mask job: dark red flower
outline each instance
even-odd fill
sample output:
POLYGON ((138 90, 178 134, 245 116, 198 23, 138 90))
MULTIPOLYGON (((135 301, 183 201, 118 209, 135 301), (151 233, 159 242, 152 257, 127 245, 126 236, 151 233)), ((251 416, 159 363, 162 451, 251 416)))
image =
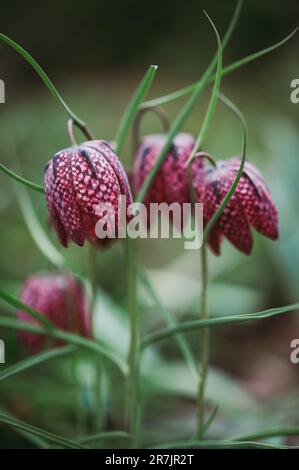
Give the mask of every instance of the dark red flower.
POLYGON ((102 244, 104 240, 98 240, 95 231, 95 225, 105 214, 100 212, 96 213, 99 203, 109 203, 114 210, 115 220, 117 222, 118 210, 118 196, 126 196, 126 208, 133 202, 127 176, 118 158, 108 143, 102 140, 89 141, 75 147, 65 149, 57 153, 47 164, 45 170, 45 183, 46 199, 51 221, 63 246, 67 246, 69 238, 82 247, 86 239, 93 243, 102 244))
MULTIPOLYGON (((79 334, 86 337, 91 336, 90 311, 85 298, 84 291, 81 285, 69 275, 63 273, 59 274, 41 273, 27 279, 21 291, 20 300, 27 305, 41 313, 51 321, 57 328, 79 334)), ((27 332, 21 332, 20 337, 24 343, 33 354, 41 350, 49 340, 46 336, 27 332)), ((18 311, 17 316, 23 321, 34 324, 40 325, 39 321, 23 311, 18 311)), ((53 342, 58 345, 63 344, 57 340, 53 342)))
MULTIPOLYGON (((155 203, 160 203, 164 202, 169 204, 176 202, 182 204, 190 201, 190 194, 186 167, 186 163, 195 143, 194 139, 189 133, 180 133, 176 135, 169 151, 155 177, 153 182, 144 200, 144 204, 155 203)), ((146 178, 153 166, 166 141, 166 134, 156 134, 154 135, 149 135, 143 138, 138 148, 135 160, 133 179, 133 188, 135 195, 140 190, 146 178)), ((196 160, 195 166, 202 168, 202 160, 196 160)))
MULTIPOLYGON (((227 238, 235 247, 246 254, 250 254, 253 246, 253 240, 250 225, 263 235, 273 240, 278 239, 278 213, 262 175, 252 164, 246 161, 242 175, 235 192, 218 221, 211 230, 208 241, 215 254, 220 254, 220 244, 223 237, 227 238)), ((234 157, 226 161, 217 161, 215 167, 206 166, 200 171, 193 172, 193 183, 197 196, 198 202, 203 203, 204 224, 207 224, 221 203, 234 181, 240 165, 240 157, 234 157)))

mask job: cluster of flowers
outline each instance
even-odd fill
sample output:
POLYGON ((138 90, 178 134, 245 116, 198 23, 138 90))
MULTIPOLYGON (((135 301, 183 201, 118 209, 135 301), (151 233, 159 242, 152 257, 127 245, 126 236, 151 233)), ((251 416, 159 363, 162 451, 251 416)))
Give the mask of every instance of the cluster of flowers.
MULTIPOLYGON (((66 247, 70 239, 81 247, 86 240, 98 246, 106 245, 111 239, 101 240, 96 237, 95 226, 101 215, 97 211, 98 204, 110 202, 115 210, 115 218, 118 213, 118 198, 122 195, 126 196, 126 204, 130 205, 133 201, 132 193, 127 175, 111 145, 103 140, 93 140, 58 152, 47 164, 45 170, 45 182, 46 200, 51 222, 62 245, 66 247)), ((209 165, 200 155, 192 161, 190 174, 186 165, 195 143, 193 137, 187 133, 179 133, 175 138, 145 197, 144 203, 148 205, 152 203, 191 203, 195 195, 197 202, 203 203, 204 224, 207 224, 221 203, 236 177, 240 164, 240 157, 235 157, 209 165), (194 191, 192 196, 190 189, 190 178, 194 191)), ((251 163, 246 162, 243 173, 233 196, 209 234, 208 243, 214 253, 219 256, 221 242, 224 237, 245 254, 250 254, 253 244, 253 240, 250 225, 265 236, 273 240, 278 239, 278 217, 277 210, 261 174, 251 163)), ((57 327, 90 337, 89 308, 86 304, 83 291, 79 283, 66 274, 38 275, 26 281, 20 299, 25 303, 48 317, 57 327)), ((146 179, 165 143, 167 137, 163 134, 146 136, 141 141, 136 154, 133 173, 130 178, 133 194, 137 193, 146 179)), ((34 351, 41 349, 44 345, 45 338, 28 333, 23 333, 22 337, 25 343, 34 351)), ((35 322, 37 321, 22 311, 17 314, 25 321, 35 322)))

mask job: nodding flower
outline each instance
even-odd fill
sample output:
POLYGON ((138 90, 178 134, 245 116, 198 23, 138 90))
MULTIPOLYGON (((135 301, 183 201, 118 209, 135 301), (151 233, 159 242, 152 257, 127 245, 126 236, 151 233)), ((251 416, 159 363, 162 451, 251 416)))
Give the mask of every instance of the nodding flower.
MULTIPOLYGON (((181 204, 191 201, 189 188, 188 175, 186 169, 186 164, 194 146, 195 142, 194 138, 189 133, 178 133, 175 137, 169 150, 150 187, 143 202, 147 205, 151 203, 164 203, 171 204, 174 202, 181 204)), ((157 159, 166 141, 167 134, 155 134, 146 136, 140 142, 135 159, 132 187, 135 194, 141 189, 141 187, 157 159)), ((192 169, 194 164, 198 169, 202 167, 204 163, 199 159, 195 159, 192 169)))
MULTIPOLYGON (((233 196, 225 208, 223 213, 212 229, 208 237, 208 242, 214 253, 219 255, 221 241, 225 237, 238 249, 246 254, 251 254, 253 241, 250 225, 263 235, 273 240, 277 240, 279 235, 278 220, 278 213, 267 186, 261 174, 254 165, 246 161, 242 175, 233 196)), ((237 174, 241 162, 238 156, 225 161, 218 161, 212 166, 206 166, 199 171, 193 173, 193 184, 197 197, 197 201, 203 203, 204 224, 207 224, 223 200, 230 188, 237 174)))
MULTIPOLYGON (((85 337, 91 337, 90 310, 82 285, 67 273, 41 273, 30 277, 25 281, 20 295, 20 299, 23 303, 36 310, 50 320, 55 327, 70 332, 76 333, 85 337)), ((38 352, 44 348, 47 343, 62 345, 61 341, 52 339, 47 336, 24 331, 19 334, 22 341, 32 353, 38 352)), ((24 311, 18 311, 17 315, 22 321, 39 326, 40 322, 24 311)))
POLYGON ((86 141, 79 145, 59 151, 46 165, 44 179, 47 205, 51 222, 62 245, 66 247, 70 239, 79 246, 83 246, 85 239, 102 247, 108 239, 101 239, 97 238, 95 230, 96 223, 104 217, 105 210, 98 210, 100 204, 109 205, 114 209, 115 224, 118 229, 118 201, 121 196, 126 196, 126 208, 133 202, 131 192, 126 174, 118 158, 109 144, 103 140, 86 141))

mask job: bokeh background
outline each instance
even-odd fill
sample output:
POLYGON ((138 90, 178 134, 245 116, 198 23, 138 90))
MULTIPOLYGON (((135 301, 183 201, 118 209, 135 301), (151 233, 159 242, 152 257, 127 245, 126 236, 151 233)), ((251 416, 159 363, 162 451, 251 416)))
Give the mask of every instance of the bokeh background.
MULTIPOLYGON (((0 30, 17 41, 34 56, 45 69, 67 102, 86 121, 97 137, 112 140, 124 108, 149 64, 154 63, 160 66, 149 97, 160 96, 193 82, 200 77, 216 48, 214 35, 201 10, 206 9, 222 35, 231 17, 236 2, 210 0, 92 1, 54 1, 48 3, 11 1, 1 5, 0 30)), ((245 115, 249 128, 248 156, 263 172, 279 209, 281 238, 275 243, 255 235, 255 249, 250 257, 243 256, 224 241, 221 258, 210 256, 210 275, 209 304, 211 316, 236 315, 288 304, 299 300, 299 241, 298 210, 299 190, 299 106, 290 102, 290 81, 299 77, 299 34, 285 45, 268 55, 223 78, 222 91, 236 103, 245 115)), ((212 438, 220 438, 279 425, 299 425, 299 366, 290 363, 290 341, 299 336, 299 324, 297 314, 286 314, 275 318, 239 326, 216 328, 212 335, 212 355, 207 397, 211 410, 217 403, 221 407, 207 435, 212 438)), ((104 429, 119 429, 122 425, 123 380, 108 363, 99 368, 88 356, 81 355, 75 364, 72 359, 57 360, 0 383, 0 405, 2 409, 25 421, 67 436, 104 429)), ((42 183, 44 165, 55 152, 67 146, 66 116, 29 65, 15 51, 0 43, 0 77, 6 83, 6 103, 0 105, 0 161, 34 181, 42 183)), ((191 437, 195 421, 196 383, 182 359, 174 340, 163 342, 149 352, 143 362, 144 445, 191 437)), ((180 240, 144 240, 139 243, 139 259, 155 288, 161 303, 181 320, 196 319, 199 302, 199 255, 184 250, 180 240)), ((7 175, 0 174, 0 285, 15 295, 28 275, 51 268, 34 242, 22 215, 18 193, 7 175)), ((299 9, 297 0, 245 1, 238 24, 224 55, 224 65, 283 39, 298 25, 299 9)), ((127 345, 127 317, 125 311, 125 270, 122 246, 117 244, 97 255, 98 300, 96 306, 96 334, 124 355, 127 345)), ((217 158, 226 158, 240 151, 241 139, 239 123, 220 103, 204 147, 217 158)), ((143 333, 165 326, 159 310, 144 289, 140 288, 143 333)), ((27 355, 15 334, 0 328, 0 338, 5 339, 7 366, 27 355)), ((27 447, 41 444, 0 425, 0 447, 27 447)), ((71 270, 82 274, 86 273, 86 250, 71 246, 64 252, 71 270)), ((56 245, 60 249, 48 226, 45 202, 39 193, 30 193, 29 197, 40 222, 56 245)), ((197 135, 209 97, 207 89, 184 129, 197 135)), ((159 124, 153 116, 144 120, 143 133, 160 132, 159 124)), ((183 98, 164 106, 172 120, 185 102, 183 98)), ((129 140, 121 159, 128 169, 132 166, 131 146, 129 140)), ((96 446, 122 446, 124 441, 95 442, 96 446)), ((191 333, 188 337, 196 354, 199 335, 191 333)), ((13 314, 13 310, 1 302, 0 312, 13 314)))

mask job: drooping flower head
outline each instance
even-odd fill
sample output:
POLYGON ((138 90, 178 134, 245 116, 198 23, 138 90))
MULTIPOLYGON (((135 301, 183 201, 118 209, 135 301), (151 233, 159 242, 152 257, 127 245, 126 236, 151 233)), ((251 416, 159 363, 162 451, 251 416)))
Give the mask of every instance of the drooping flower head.
MULTIPOLYGON (((42 273, 29 277, 24 284, 20 296, 20 300, 25 304, 38 311, 50 320, 57 328, 79 334, 86 337, 91 336, 90 311, 81 284, 68 274, 62 273, 57 274, 45 273, 42 273)), ((21 332, 20 336, 23 342, 33 354, 40 351, 50 339, 44 335, 41 335, 28 332, 21 332)), ((33 324, 39 325, 40 322, 24 311, 18 311, 17 316, 23 321, 33 324)), ((54 343, 58 345, 63 344, 55 339, 54 343)))
MULTIPOLYGON (((195 143, 194 137, 187 133, 178 133, 174 139, 170 149, 156 175, 144 199, 144 204, 155 203, 160 203, 164 202, 169 204, 176 202, 182 204, 190 201, 190 194, 188 180, 188 175, 186 169, 186 163, 195 143)), ((141 141, 136 154, 135 161, 133 179, 133 190, 135 194, 140 190, 145 180, 157 159, 166 141, 167 136, 164 134, 155 134, 144 137, 141 141)), ((195 164, 200 169, 203 165, 201 160, 197 159, 195 164)))
MULTIPOLYGON (((250 163, 246 161, 242 175, 233 196, 225 208, 223 213, 210 232, 208 242, 215 254, 219 255, 221 240, 225 237, 237 248, 245 254, 250 254, 253 246, 253 240, 250 225, 263 235, 273 240, 277 239, 279 235, 278 222, 278 213, 267 186, 260 172, 250 163)), ((234 157, 225 161, 217 161, 214 167, 206 166, 199 171, 193 172, 193 185, 195 189, 198 202, 203 203, 204 224, 207 224, 223 200, 234 180, 240 166, 240 157, 234 157)))
POLYGON ((116 227, 118 214, 118 200, 120 196, 126 196, 126 208, 133 202, 127 176, 118 158, 108 143, 103 140, 95 140, 86 142, 80 145, 62 150, 55 155, 47 164, 45 170, 45 183, 46 199, 51 221, 63 246, 67 246, 70 239, 80 246, 83 246, 85 240, 102 245, 104 240, 98 240, 95 231, 96 224, 105 214, 99 210, 99 204, 110 204, 114 210, 116 227))

